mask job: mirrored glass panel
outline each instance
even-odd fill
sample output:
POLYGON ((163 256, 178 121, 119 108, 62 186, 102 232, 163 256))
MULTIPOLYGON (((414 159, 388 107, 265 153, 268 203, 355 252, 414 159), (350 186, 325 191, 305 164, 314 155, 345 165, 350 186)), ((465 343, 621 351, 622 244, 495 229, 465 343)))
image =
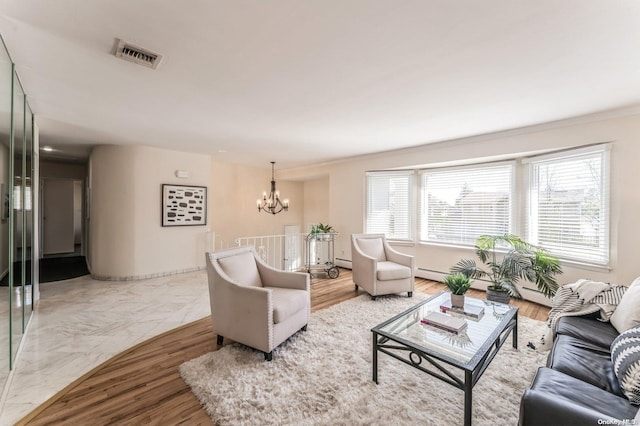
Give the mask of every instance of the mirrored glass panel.
POLYGON ((0 201, 0 327, 0 390, 4 386, 10 367, 10 308, 9 267, 9 190, 10 186, 9 171, 11 118, 12 80, 12 65, 4 46, 0 42, 0 201))
POLYGON ((23 282, 24 276, 23 272, 24 268, 22 244, 23 237, 24 209, 22 167, 24 159, 25 119, 25 110, 24 93, 14 71, 13 78, 13 132, 13 142, 11 148, 11 157, 13 161, 10 165, 11 177, 10 223, 12 223, 10 234, 11 249, 10 256, 10 263, 12 267, 9 272, 11 307, 11 358, 14 362, 20 341, 22 337, 24 313, 24 293, 23 282))
POLYGON ((34 274, 33 247, 33 228, 34 224, 33 205, 33 193, 32 189, 33 177, 33 115, 29 106, 25 100, 25 154, 23 160, 23 166, 22 177, 23 183, 22 187, 24 218, 23 235, 22 246, 24 270, 23 313, 23 330, 25 330, 32 311, 33 303, 33 278, 34 274))

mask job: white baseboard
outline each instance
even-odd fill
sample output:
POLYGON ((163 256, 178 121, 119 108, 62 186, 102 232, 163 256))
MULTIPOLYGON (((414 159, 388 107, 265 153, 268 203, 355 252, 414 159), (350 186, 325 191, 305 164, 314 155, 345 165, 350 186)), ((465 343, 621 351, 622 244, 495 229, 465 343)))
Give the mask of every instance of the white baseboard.
MULTIPOLYGON (((520 292, 524 300, 530 301, 544 306, 551 307, 551 300, 546 297, 540 292, 532 288, 524 287, 520 286, 520 292)), ((416 277, 422 278, 434 281, 441 282, 448 272, 438 271, 418 267, 416 270, 416 277)), ((481 280, 473 280, 471 288, 487 292, 486 291, 489 284, 488 282, 481 280)), ((348 269, 352 269, 352 264, 351 260, 339 258, 335 258, 335 262, 336 266, 348 269)))

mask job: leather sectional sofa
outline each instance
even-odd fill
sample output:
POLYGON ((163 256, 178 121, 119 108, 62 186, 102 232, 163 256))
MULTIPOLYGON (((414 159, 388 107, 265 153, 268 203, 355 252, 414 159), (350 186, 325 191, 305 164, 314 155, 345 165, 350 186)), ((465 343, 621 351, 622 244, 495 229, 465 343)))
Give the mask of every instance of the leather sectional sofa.
POLYGON ((632 404, 622 391, 612 363, 610 348, 613 341, 619 334, 610 322, 602 322, 592 317, 562 317, 557 323, 555 340, 547 361, 547 366, 539 368, 529 389, 525 391, 521 402, 519 424, 523 426, 542 425, 583 426, 587 425, 632 424, 638 413, 638 406, 632 404))

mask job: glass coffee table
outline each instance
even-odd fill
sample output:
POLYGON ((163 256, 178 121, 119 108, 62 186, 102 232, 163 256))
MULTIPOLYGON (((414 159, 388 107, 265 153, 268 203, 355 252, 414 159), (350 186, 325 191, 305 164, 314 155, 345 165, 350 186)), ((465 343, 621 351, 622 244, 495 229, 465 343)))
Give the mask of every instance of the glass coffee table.
POLYGON ((384 353, 464 391, 464 425, 471 425, 472 411, 472 390, 511 332, 513 348, 517 348, 517 335, 518 307, 466 297, 464 311, 450 308, 450 293, 444 292, 433 296, 400 314, 371 329, 373 336, 373 381, 378 382, 378 352, 384 353), (458 333, 450 332, 434 326, 420 323, 431 312, 438 312, 464 319, 466 326, 458 333))

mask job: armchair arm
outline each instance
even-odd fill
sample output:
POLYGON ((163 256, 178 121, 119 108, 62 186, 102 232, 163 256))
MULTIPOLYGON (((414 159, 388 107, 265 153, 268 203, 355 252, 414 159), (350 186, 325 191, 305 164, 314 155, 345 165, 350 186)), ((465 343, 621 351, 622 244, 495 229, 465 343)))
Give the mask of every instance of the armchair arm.
POLYGON ((410 267, 412 271, 415 271, 415 260, 414 256, 401 253, 392 248, 385 240, 385 252, 388 260, 395 263, 410 267))
POLYGON ((352 249, 352 266, 353 280, 356 285, 364 287, 369 290, 374 291, 376 279, 377 261, 375 258, 368 256, 361 251, 357 244, 357 242, 352 239, 351 247, 352 249))
POLYGON ((261 287, 252 287, 239 285, 218 276, 213 297, 212 310, 212 316, 216 333, 268 353, 271 349, 273 318, 273 310, 272 291, 261 287))
POLYGON ((214 289, 213 299, 214 303, 214 312, 212 314, 217 324, 228 319, 234 321, 241 317, 253 322, 254 316, 258 316, 259 322, 263 323, 271 313, 268 308, 272 303, 272 295, 270 291, 262 287, 243 286, 235 283, 227 277, 224 277, 224 272, 219 271, 218 279, 214 289), (222 318, 217 314, 222 313, 222 318))
POLYGON ((310 290, 310 282, 309 275, 305 273, 297 272, 282 271, 271 267, 264 263, 259 258, 257 261, 258 270, 263 284, 265 286, 305 290, 309 292, 310 290))

